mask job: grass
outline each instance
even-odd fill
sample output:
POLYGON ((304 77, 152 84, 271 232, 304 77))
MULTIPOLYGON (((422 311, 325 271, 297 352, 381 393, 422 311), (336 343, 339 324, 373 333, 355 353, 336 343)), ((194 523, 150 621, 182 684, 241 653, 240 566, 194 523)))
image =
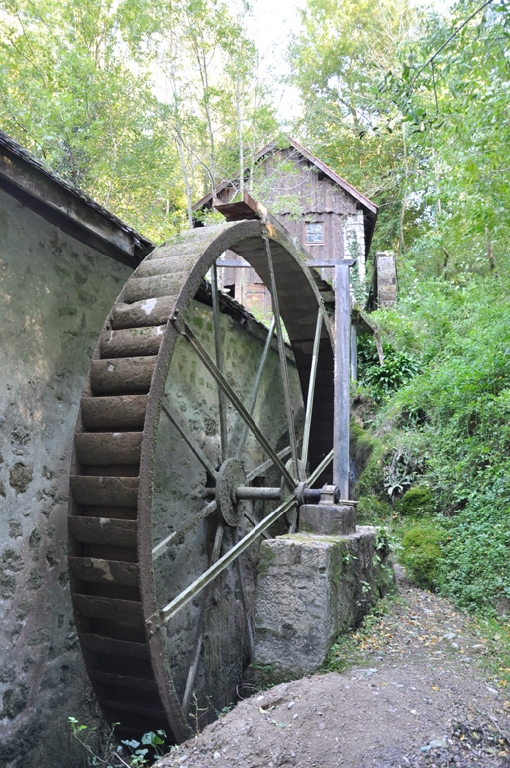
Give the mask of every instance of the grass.
POLYGON ((470 628, 479 640, 481 645, 486 647, 486 652, 478 658, 477 663, 487 674, 489 680, 493 682, 495 686, 505 689, 510 695, 510 621, 501 622, 493 618, 473 618, 470 628))

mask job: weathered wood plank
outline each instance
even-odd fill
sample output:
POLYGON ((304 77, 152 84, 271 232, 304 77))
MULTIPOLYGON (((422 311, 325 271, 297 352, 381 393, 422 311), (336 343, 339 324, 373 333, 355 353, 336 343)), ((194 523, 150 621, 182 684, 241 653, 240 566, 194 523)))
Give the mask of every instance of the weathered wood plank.
POLYGON ((122 396, 98 397, 83 397, 81 401, 81 416, 83 424, 86 429, 109 429, 128 429, 143 428, 147 403, 147 395, 126 395, 122 396))
POLYGON ((137 522, 134 520, 128 520, 111 518, 83 516, 74 515, 68 517, 69 528, 74 538, 78 541, 84 543, 115 545, 121 547, 135 547, 137 543, 137 522))
POLYGON ((136 507, 137 503, 138 489, 139 482, 137 477, 106 477, 96 476, 90 477, 86 476, 72 475, 70 479, 71 490, 76 503, 87 505, 96 505, 118 507, 136 507))
POLYGON ((149 391, 156 362, 156 357, 134 357, 132 358, 115 358, 103 360, 92 360, 90 370, 90 382, 93 393, 98 395, 111 394, 132 394, 137 393, 144 394, 149 391))
POLYGON ((97 558, 85 557, 69 557, 69 564, 72 571, 76 577, 82 581, 94 583, 104 583, 125 586, 138 586, 138 564, 97 558))

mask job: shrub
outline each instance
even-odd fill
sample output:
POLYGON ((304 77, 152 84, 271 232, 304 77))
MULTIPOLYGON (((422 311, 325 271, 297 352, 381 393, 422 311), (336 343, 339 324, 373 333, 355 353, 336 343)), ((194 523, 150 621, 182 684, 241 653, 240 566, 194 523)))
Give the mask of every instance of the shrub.
POLYGON ((384 498, 384 463, 385 447, 379 442, 374 448, 367 464, 357 481, 354 488, 354 497, 359 498, 362 496, 378 495, 384 498))
POLYGON ((402 515, 412 517, 418 517, 430 514, 434 511, 434 499, 430 488, 426 486, 415 486, 406 491, 401 500, 398 509, 402 515))
POLYGON ((384 494, 383 481, 383 460, 385 449, 381 441, 360 427, 356 422, 352 421, 350 427, 350 455, 357 478, 354 488, 354 497, 359 498, 363 496, 371 496, 375 494, 384 494))
POLYGON ((501 602, 506 603, 510 597, 510 579, 508 566, 510 555, 510 506, 503 510, 497 500, 497 486, 489 490, 481 491, 477 497, 470 500, 464 510, 447 521, 448 535, 443 547, 439 580, 441 591, 453 599, 460 607, 485 615, 492 615, 497 611, 501 602))
POLYGON ((411 355, 405 352, 398 351, 388 344, 383 344, 384 364, 380 365, 374 341, 369 336, 360 337, 358 344, 358 376, 360 383, 368 388, 376 402, 380 402, 386 397, 394 393, 412 378, 419 373, 421 368, 419 362, 411 355))
POLYGON ((368 495, 359 497, 358 504, 356 508, 356 516, 359 523, 365 523, 370 524, 377 523, 385 519, 391 515, 392 509, 388 501, 382 500, 378 497, 374 495, 368 495))
POLYGON ((444 538, 444 531, 439 527, 429 523, 414 526, 405 533, 402 540, 402 546, 401 561, 409 572, 413 580, 418 586, 428 589, 434 589, 437 585, 441 555, 441 544, 444 538))

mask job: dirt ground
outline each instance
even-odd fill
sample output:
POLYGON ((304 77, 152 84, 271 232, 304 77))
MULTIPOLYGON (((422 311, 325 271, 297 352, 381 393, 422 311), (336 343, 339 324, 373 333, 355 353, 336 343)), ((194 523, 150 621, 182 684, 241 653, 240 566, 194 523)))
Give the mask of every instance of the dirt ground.
POLYGON ((264 768, 316 766, 320 768, 390 768, 461 766, 510 767, 510 700, 503 688, 483 670, 480 661, 488 651, 489 639, 476 631, 465 615, 456 611, 448 601, 404 584, 397 599, 388 602, 388 611, 370 620, 370 626, 337 651, 349 665, 343 672, 319 674, 276 686, 242 701, 229 713, 155 764, 159 768, 264 768))

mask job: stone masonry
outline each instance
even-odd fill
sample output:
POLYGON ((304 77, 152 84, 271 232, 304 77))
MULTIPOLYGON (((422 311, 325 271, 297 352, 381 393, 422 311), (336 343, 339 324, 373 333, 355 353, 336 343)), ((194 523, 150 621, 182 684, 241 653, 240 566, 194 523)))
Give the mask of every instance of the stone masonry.
POLYGON ((70 714, 93 726, 99 716, 83 666, 72 619, 66 560, 68 477, 78 406, 90 358, 106 315, 131 270, 82 244, 0 191, 0 345, 2 356, 0 371, 0 431, 2 436, 0 471, 0 766, 78 768, 86 763, 86 754, 73 743, 67 720, 70 714))
POLYGON ((320 505, 301 507, 301 533, 283 536, 262 542, 259 566, 255 624, 255 664, 273 668, 269 679, 295 678, 313 672, 323 665, 334 640, 340 633, 358 625, 375 600, 383 594, 393 582, 393 572, 386 562, 388 552, 385 546, 380 546, 375 528, 354 525, 354 505, 326 506, 320 505), (336 526, 337 534, 333 535, 331 529, 336 526))

